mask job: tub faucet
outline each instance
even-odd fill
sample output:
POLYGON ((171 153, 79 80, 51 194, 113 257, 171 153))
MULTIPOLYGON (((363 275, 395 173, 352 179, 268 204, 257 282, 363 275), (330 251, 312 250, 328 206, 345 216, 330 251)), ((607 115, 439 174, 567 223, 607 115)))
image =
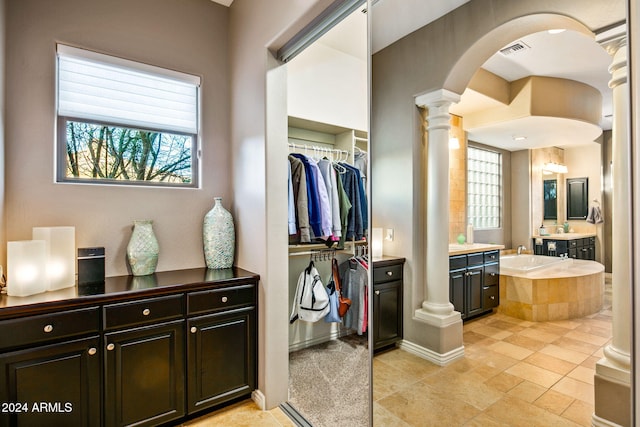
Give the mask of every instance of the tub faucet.
POLYGON ((526 249, 527 248, 523 245, 519 245, 517 248, 517 255, 520 255, 524 249, 525 251, 526 249))

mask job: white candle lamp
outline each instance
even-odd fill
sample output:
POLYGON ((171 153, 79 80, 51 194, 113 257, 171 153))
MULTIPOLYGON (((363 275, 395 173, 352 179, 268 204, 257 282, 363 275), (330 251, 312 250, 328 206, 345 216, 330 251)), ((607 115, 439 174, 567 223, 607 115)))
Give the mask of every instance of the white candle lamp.
POLYGON ((7 242, 7 294, 10 296, 16 296, 23 297, 47 291, 46 264, 46 243, 42 240, 32 240, 30 241, 13 241, 7 242))
POLYGON ((75 227, 34 227, 32 230, 32 236, 34 240, 41 240, 45 241, 46 256, 47 256, 46 264, 47 280, 48 286, 47 290, 56 290, 70 287, 75 285, 75 227))
POLYGON ((371 254, 374 259, 383 257, 383 232, 382 228, 372 228, 371 245, 371 254))

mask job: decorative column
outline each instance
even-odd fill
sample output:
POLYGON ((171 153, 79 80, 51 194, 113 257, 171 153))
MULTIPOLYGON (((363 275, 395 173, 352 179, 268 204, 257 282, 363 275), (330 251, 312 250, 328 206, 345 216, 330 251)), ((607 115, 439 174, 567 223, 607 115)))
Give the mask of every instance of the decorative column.
POLYGON ((613 317, 612 332, 612 341, 604 350, 604 357, 596 363, 595 385, 595 406, 592 421, 594 426, 631 425, 631 324, 632 248, 630 234, 632 229, 631 158, 631 146, 628 134, 629 92, 627 73, 627 42, 626 27, 622 25, 597 35, 596 39, 613 58, 609 71, 612 77, 609 83, 613 97, 612 156, 612 181, 613 185, 612 206, 612 313, 613 317))
POLYGON ((426 169, 426 199, 423 229, 426 236, 426 244, 424 261, 426 283, 425 298, 420 309, 416 310, 415 317, 425 323, 424 343, 426 350, 423 355, 433 362, 443 365, 463 355, 462 336, 462 321, 459 312, 454 311, 453 305, 449 301, 449 275, 448 271, 449 259, 449 138, 450 120, 449 107, 460 100, 460 96, 452 92, 443 89, 416 97, 416 105, 427 110, 426 124, 427 138, 424 162, 426 169))

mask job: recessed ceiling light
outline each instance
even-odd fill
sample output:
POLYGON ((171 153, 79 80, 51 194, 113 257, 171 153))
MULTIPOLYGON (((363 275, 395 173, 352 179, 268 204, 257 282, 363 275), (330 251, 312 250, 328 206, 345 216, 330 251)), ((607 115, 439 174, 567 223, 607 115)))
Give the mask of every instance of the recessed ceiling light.
POLYGON ((549 32, 547 33, 552 34, 558 34, 563 32, 567 30, 563 29, 551 29, 547 31, 549 32))
POLYGON ((514 135, 513 140, 518 141, 525 140, 528 138, 525 136, 515 136, 514 135))

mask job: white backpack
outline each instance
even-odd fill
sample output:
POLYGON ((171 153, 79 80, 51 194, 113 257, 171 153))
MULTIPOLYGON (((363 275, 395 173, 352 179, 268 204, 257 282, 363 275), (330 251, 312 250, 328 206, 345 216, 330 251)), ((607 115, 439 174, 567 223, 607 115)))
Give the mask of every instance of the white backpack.
POLYGON ((330 310, 329 299, 326 289, 322 282, 317 270, 312 262, 299 276, 290 319, 290 323, 294 323, 296 319, 298 319, 309 322, 315 322, 325 317, 330 310))

